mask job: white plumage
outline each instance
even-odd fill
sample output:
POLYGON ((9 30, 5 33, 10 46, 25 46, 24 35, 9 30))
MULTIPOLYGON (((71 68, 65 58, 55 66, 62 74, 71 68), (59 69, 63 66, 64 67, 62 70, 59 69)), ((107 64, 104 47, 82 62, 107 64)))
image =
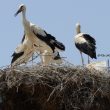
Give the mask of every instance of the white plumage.
POLYGON ((41 54, 43 64, 45 65, 54 64, 58 64, 59 65, 63 63, 63 61, 61 57, 60 56, 59 52, 55 51, 57 52, 52 53, 46 52, 46 51, 41 54))
MULTIPOLYGON (((53 54, 56 50, 56 49, 65 51, 63 50, 65 50, 65 46, 61 42, 57 41, 55 37, 54 37, 50 34, 49 34, 44 30, 34 24, 33 24, 26 19, 26 6, 22 4, 23 5, 20 5, 18 10, 15 15, 16 17, 21 11, 22 13, 22 21, 24 29, 24 34, 25 34, 23 38, 22 43, 27 42, 27 44, 27 45, 31 47, 28 47, 32 49, 30 50, 32 50, 35 52, 37 51, 37 52, 39 51, 40 52, 42 56, 40 57, 43 59, 41 59, 44 64, 45 64, 46 59, 47 57, 44 58, 43 56, 46 55, 46 57, 49 53, 50 54, 52 55, 51 58, 53 55, 53 54), (30 41, 28 42, 26 41, 30 41)), ((21 48, 20 46, 19 48, 21 48)), ((29 51, 30 49, 29 49, 28 49, 29 51)))
POLYGON ((39 27, 34 24, 33 24, 26 19, 26 6, 24 5, 20 5, 19 9, 18 10, 15 15, 20 14, 18 13, 22 12, 22 19, 24 30, 26 35, 31 41, 37 45, 37 46, 41 47, 43 47, 39 49, 46 50, 49 52, 52 52, 53 51, 57 48, 60 50, 65 50, 65 46, 60 42, 56 40, 56 38, 52 36, 53 35, 47 33, 46 31, 39 27))
POLYGON ((86 39, 82 37, 84 33, 80 33, 76 35, 75 38, 75 43, 77 43, 82 44, 88 42, 85 40, 86 39))

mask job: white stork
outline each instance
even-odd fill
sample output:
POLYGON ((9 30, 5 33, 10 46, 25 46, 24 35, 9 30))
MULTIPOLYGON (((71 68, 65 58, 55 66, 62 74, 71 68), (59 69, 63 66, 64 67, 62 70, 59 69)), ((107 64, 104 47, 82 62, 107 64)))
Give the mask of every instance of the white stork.
POLYGON ((23 39, 29 39, 31 42, 32 44, 33 42, 33 46, 36 45, 36 47, 40 47, 36 49, 40 50, 43 54, 43 51, 45 55, 49 54, 53 54, 54 53, 56 49, 61 50, 65 51, 63 50, 65 50, 65 46, 63 45, 64 44, 56 40, 55 36, 54 38, 51 34, 49 34, 44 30, 34 24, 33 24, 26 19, 26 6, 22 4, 23 5, 20 5, 18 10, 15 14, 16 17, 21 11, 22 13, 22 20, 25 34, 25 38, 23 39))
POLYGON ((81 33, 80 29, 81 27, 79 23, 77 23, 76 26, 76 31, 77 35, 75 37, 75 45, 79 50, 81 55, 82 63, 83 67, 84 65, 84 60, 82 54, 82 52, 88 55, 88 64, 89 62, 89 55, 91 58, 95 58, 96 60, 96 43, 95 39, 88 34, 82 33, 81 33))
MULTIPOLYGON (((45 66, 51 64, 59 64, 63 63, 62 58, 60 56, 59 52, 57 51, 52 54, 47 54, 46 56, 45 52, 41 54, 43 62, 43 63, 45 66)), ((46 51, 46 53, 47 53, 47 52, 46 51)))
POLYGON ((54 64, 62 64, 63 62, 62 58, 64 58, 65 57, 61 57, 59 53, 60 52, 55 52, 54 55, 54 57, 52 61, 54 64))
POLYGON ((38 51, 37 53, 39 53, 41 58, 41 62, 43 65, 44 66, 51 64, 51 63, 60 64, 62 63, 62 60, 59 54, 59 52, 55 51, 57 52, 52 53, 48 53, 47 50, 42 51, 42 52, 39 50, 37 48, 35 44, 34 43, 34 47, 31 42, 31 41, 28 40, 30 39, 26 39, 25 36, 25 34, 22 39, 21 44, 17 46, 17 47, 12 55, 12 57, 13 57, 11 62, 11 66, 15 66, 19 65, 23 63, 27 63, 30 58, 31 58, 34 53, 34 51, 35 53, 37 49, 38 51))
POLYGON ((28 41, 23 43, 22 43, 19 45, 17 47, 12 55, 11 66, 15 66, 19 65, 23 63, 28 63, 26 62, 30 59, 34 52, 34 48, 30 48, 33 46, 28 45, 28 41))

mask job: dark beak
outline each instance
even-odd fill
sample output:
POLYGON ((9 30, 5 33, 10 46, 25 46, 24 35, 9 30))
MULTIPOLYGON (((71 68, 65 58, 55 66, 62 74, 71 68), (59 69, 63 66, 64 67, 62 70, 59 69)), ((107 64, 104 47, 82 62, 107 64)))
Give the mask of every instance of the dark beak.
POLYGON ((14 14, 15 18, 22 10, 20 9, 14 14))

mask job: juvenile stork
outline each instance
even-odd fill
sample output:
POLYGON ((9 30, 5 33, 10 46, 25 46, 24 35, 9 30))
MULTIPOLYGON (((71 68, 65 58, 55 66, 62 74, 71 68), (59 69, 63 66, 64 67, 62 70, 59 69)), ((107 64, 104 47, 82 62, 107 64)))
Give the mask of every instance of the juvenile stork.
POLYGON ((49 55, 40 54, 43 56, 42 59, 44 63, 44 65, 55 64, 62 64, 63 62, 62 58, 57 50, 56 52, 54 52, 52 56, 51 54, 49 55))
POLYGON ((26 19, 26 7, 23 3, 22 5, 20 5, 18 10, 15 14, 16 17, 21 11, 22 15, 22 21, 24 29, 25 34, 25 38, 23 39, 29 39, 33 45, 34 46, 36 46, 38 50, 36 51, 41 50, 39 51, 45 55, 48 55, 49 53, 49 55, 54 53, 56 49, 64 51, 65 49, 65 48, 64 44, 56 40, 56 38, 50 34, 49 35, 46 31, 39 27, 34 24, 33 24, 26 19))
POLYGON ((84 60, 82 54, 82 52, 88 55, 88 64, 90 62, 89 59, 89 55, 91 58, 95 58, 96 60, 96 43, 95 39, 88 34, 83 33, 82 34, 80 29, 81 27, 79 23, 77 23, 76 26, 76 31, 77 35, 75 37, 75 45, 79 50, 81 55, 82 63, 83 67, 84 65, 84 60))
POLYGON ((24 43, 22 44, 21 42, 21 44, 17 46, 17 47, 12 55, 11 66, 15 66, 19 65, 23 63, 28 63, 26 62, 30 59, 34 52, 34 48, 33 50, 30 45, 27 44, 29 43, 24 43))

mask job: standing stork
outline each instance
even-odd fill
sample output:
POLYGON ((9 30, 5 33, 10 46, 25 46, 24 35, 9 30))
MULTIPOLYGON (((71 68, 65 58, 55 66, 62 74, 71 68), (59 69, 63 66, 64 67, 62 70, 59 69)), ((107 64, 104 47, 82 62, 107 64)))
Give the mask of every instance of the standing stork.
POLYGON ((27 62, 31 57, 32 56, 34 51, 31 47, 30 44, 29 46, 27 42, 26 42, 22 44, 21 42, 20 46, 19 44, 12 55, 11 66, 15 66, 19 65, 23 63, 27 63, 27 62))
POLYGON ((25 38, 23 39, 28 39, 32 42, 30 43, 33 43, 33 47, 34 45, 36 46, 38 50, 36 51, 41 50, 39 51, 44 52, 44 55, 52 54, 56 51, 54 50, 60 50, 64 51, 65 49, 65 48, 64 44, 56 40, 56 38, 50 34, 49 35, 46 31, 39 27, 34 24, 33 24, 27 20, 26 15, 26 7, 24 4, 20 5, 18 10, 15 14, 16 17, 19 13, 22 13, 22 21, 24 29, 25 34, 25 38))
POLYGON ((75 37, 75 45, 79 50, 81 55, 82 63, 83 67, 84 65, 84 60, 82 54, 82 52, 88 55, 88 64, 90 62, 89 59, 89 55, 91 58, 95 58, 96 60, 96 43, 95 39, 88 34, 83 33, 82 34, 80 29, 81 27, 79 23, 77 23, 76 26, 76 31, 77 35, 75 37))

